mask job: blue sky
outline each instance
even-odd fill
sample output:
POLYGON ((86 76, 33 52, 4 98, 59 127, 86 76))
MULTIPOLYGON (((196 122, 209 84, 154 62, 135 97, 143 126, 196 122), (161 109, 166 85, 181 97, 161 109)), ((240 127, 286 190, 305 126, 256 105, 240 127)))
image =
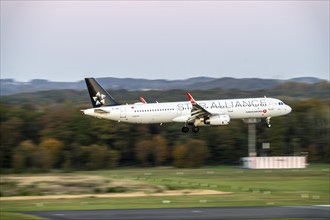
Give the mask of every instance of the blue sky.
POLYGON ((1 78, 13 78, 19 81, 26 81, 37 78, 59 81, 78 81, 85 77, 125 77, 155 79, 182 79, 200 76, 245 78, 250 77, 285 79, 304 76, 312 76, 329 80, 329 1, 1 1, 1 78))

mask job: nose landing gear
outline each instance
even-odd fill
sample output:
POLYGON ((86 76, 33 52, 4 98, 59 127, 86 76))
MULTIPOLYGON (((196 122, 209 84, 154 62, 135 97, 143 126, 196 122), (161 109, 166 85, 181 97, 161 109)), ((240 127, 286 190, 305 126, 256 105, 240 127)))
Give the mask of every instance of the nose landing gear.
POLYGON ((270 121, 271 117, 267 117, 266 120, 266 124, 268 128, 272 128, 271 127, 270 121))

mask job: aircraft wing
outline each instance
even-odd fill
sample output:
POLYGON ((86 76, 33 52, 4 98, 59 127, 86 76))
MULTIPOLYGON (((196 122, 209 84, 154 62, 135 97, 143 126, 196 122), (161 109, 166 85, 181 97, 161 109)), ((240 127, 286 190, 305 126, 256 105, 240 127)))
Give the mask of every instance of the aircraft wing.
POLYGON ((193 122, 196 119, 202 118, 206 118, 211 116, 213 115, 212 113, 208 111, 196 102, 193 97, 192 97, 190 93, 186 92, 186 94, 188 98, 192 105, 191 115, 188 120, 189 121, 193 122))

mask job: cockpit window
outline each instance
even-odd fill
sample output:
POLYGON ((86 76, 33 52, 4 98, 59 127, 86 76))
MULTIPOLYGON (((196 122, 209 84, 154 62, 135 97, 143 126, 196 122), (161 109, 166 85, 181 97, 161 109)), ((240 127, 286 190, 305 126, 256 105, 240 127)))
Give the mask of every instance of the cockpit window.
POLYGON ((279 102, 278 105, 284 105, 284 103, 283 102, 279 102))

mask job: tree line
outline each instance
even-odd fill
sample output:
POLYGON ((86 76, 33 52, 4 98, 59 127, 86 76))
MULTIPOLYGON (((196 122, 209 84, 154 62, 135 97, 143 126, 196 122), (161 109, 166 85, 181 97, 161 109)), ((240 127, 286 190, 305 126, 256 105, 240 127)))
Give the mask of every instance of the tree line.
MULTIPOLYGON (((177 123, 146 125, 128 124, 94 118, 82 115, 80 109, 86 108, 89 102, 86 92, 86 104, 77 103, 69 97, 58 102, 40 103, 36 100, 21 102, 11 102, 1 101, 0 107, 1 113, 0 124, 1 128, 0 163, 1 170, 18 172, 33 171, 46 171, 52 169, 75 170, 84 170, 107 169, 122 166, 157 166, 198 167, 203 165, 226 164, 239 164, 240 158, 248 155, 247 138, 247 125, 239 120, 232 120, 228 126, 201 127, 199 133, 181 134, 182 125, 177 123)), ((259 155, 265 153, 261 148, 263 142, 270 142, 270 147, 266 155, 297 155, 307 151, 309 162, 330 162, 329 145, 329 99, 314 98, 294 99, 288 97, 285 100, 294 110, 289 115, 272 119, 272 128, 268 129, 262 124, 257 124, 257 151, 259 155)), ((150 92, 146 97, 155 97, 154 93, 150 92)), ((194 95, 198 97, 198 93, 194 95)))

